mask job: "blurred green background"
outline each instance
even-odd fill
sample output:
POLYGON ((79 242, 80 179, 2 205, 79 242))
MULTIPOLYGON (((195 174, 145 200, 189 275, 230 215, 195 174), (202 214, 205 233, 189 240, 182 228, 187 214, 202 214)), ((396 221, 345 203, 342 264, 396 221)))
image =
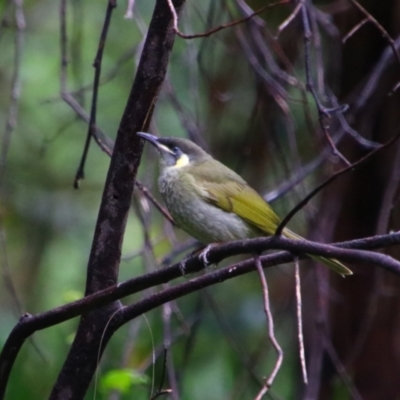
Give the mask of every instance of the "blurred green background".
MULTIPOLYGON (((88 128, 60 97, 60 3, 54 0, 26 1, 22 4, 26 27, 20 34, 16 28, 14 1, 0 2, 0 113, 2 148, 0 216, 2 243, 0 259, 3 277, 0 283, 0 347, 23 312, 39 313, 81 297, 84 290, 87 262, 109 160, 108 156, 92 143, 81 188, 75 191, 73 184, 88 128), (6 127, 16 70, 19 76, 18 116, 7 147, 6 127), (18 36, 23 37, 23 46, 18 50, 15 43, 18 36), (11 278, 16 292, 15 297, 7 281, 11 278), (21 62, 15 62, 16 50, 21 62)), ((284 100, 289 106, 286 115, 267 86, 256 74, 240 41, 240 34, 253 35, 245 28, 231 28, 204 39, 176 40, 166 82, 158 100, 151 128, 152 133, 168 136, 188 136, 204 146, 223 162, 240 172, 260 193, 269 194, 320 154, 325 143, 318 126, 314 103, 297 87, 286 85, 284 100)), ((113 337, 99 365, 98 376, 87 395, 86 399, 148 399, 151 386, 159 387, 163 368, 163 343, 166 326, 162 318, 171 306, 170 326, 173 343, 171 350, 181 399, 253 399, 263 378, 271 369, 276 356, 268 341, 259 279, 256 274, 249 274, 186 297, 161 309, 157 309, 125 326, 113 337), (153 351, 157 361, 153 367, 153 351)), ((97 124, 107 136, 114 139, 133 79, 154 1, 139 1, 135 4, 134 19, 125 19, 126 3, 120 1, 114 12, 105 48, 97 113, 97 124)), ((42 399, 48 396, 68 351, 77 323, 73 320, 36 333, 24 346, 13 368, 6 399, 42 399)), ((154 270, 175 245, 188 239, 184 233, 173 229, 141 194, 137 191, 126 230, 120 274, 120 281, 154 270), (153 246, 144 246, 147 233, 153 246)), ((94 70, 92 66, 108 2, 67 1, 68 66, 67 88, 89 114, 94 70)), ((278 339, 285 352, 284 363, 273 387, 271 399, 301 398, 303 391, 296 339, 293 267, 284 266, 267 271, 278 339)), ((353 45, 365 53, 358 55, 345 47, 343 56, 326 33, 322 37, 326 82, 345 97, 364 80, 386 45, 378 33, 369 28, 367 38, 373 37, 370 54, 358 43, 353 45)), ((199 32, 240 16, 234 2, 210 2, 189 2, 181 15, 180 27, 185 33, 199 32)), ((317 240, 330 240, 335 230, 343 240, 377 232, 372 229, 358 230, 356 221, 349 221, 345 231, 328 224, 316 226, 322 207, 316 198, 292 223, 292 228, 305 236, 309 227, 317 240)), ((338 160, 327 157, 323 165, 310 174, 287 196, 280 197, 273 205, 282 216, 318 182, 339 166, 338 160)), ((304 81, 304 63, 299 25, 296 21, 280 36, 280 43, 294 69, 290 73, 304 81)), ((399 99, 397 94, 377 104, 371 129, 366 131, 366 138, 382 142, 397 123, 386 124, 385 135, 378 135, 373 127, 383 132, 381 108, 394 109, 399 99)), ((138 177, 156 195, 156 156, 146 145, 138 177)), ((319 398, 351 399, 348 388, 332 371, 332 366, 328 361, 326 379, 329 390, 319 398)), ((284 6, 262 14, 271 33, 264 37, 270 51, 272 34, 293 9, 284 6)), ((328 9, 335 2, 318 2, 344 33, 358 22, 348 7, 341 15, 328 9)), ((327 297, 336 305, 352 304, 341 292, 336 278, 331 279, 335 288, 327 297)), ((305 296, 306 324, 314 324, 316 298, 305 296)), ((370 2, 374 11, 388 25, 395 2, 390 1, 385 15, 379 13, 379 2, 370 2)), ((315 277, 307 263, 303 273, 306 293, 315 286, 315 277)), ((355 159, 363 151, 345 141, 344 154, 355 159)), ((334 208, 342 215, 346 197, 339 196, 334 208)), ((128 304, 161 288, 155 288, 123 301, 128 304)), ((313 338, 306 325, 306 346, 313 338)), ((332 326, 341 322, 332 311, 332 326)), ((253 1, 250 6, 257 8, 265 3, 253 1)), ((374 213, 366 212, 374 226, 374 213)))

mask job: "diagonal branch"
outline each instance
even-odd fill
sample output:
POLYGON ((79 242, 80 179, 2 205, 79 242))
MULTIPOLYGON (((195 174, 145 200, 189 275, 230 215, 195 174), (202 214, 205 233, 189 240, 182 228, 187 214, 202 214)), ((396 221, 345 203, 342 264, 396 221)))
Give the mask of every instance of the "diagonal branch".
MULTIPOLYGON (((167 4, 163 1, 157 1, 137 72, 118 131, 100 208, 87 270, 87 278, 85 294, 89 295, 116 284, 118 275, 122 243, 137 171, 143 147, 142 141, 134 133, 147 128, 155 102, 164 79, 175 36, 171 25, 171 15, 167 4)), ((108 340, 107 334, 101 336, 109 317, 122 306, 117 301, 83 316, 80 322, 74 342, 51 394, 50 399, 83 399, 96 367, 98 353, 100 356, 108 340)), ((183 5, 183 0, 175 0, 175 6, 178 10, 183 5)))
POLYGON ((174 30, 178 36, 184 39, 192 39, 196 38, 207 37, 224 29, 229 28, 242 23, 246 22, 257 15, 268 9, 276 6, 289 3, 292 0, 280 0, 271 4, 267 4, 261 7, 257 10, 251 14, 241 19, 236 20, 216 27, 205 32, 197 34, 185 34, 180 31, 178 25, 178 14, 175 9, 173 5, 172 0, 167 0, 170 8, 171 13, 173 17, 174 30))
MULTIPOLYGON (((36 331, 44 329, 104 306, 124 297, 167 282, 181 276, 180 262, 170 267, 161 269, 106 288, 82 299, 34 316, 27 314, 23 315, 10 334, 0 355, 0 400, 4 398, 8 378, 17 355, 25 340, 36 331)), ((269 249, 286 249, 298 254, 302 253, 315 254, 351 261, 363 262, 367 264, 376 264, 400 276, 400 263, 392 258, 383 254, 362 250, 371 250, 400 244, 400 231, 392 234, 388 234, 328 245, 302 240, 295 241, 280 237, 261 238, 232 242, 211 248, 208 257, 211 263, 217 263, 226 258, 234 255, 246 253, 251 254, 259 253, 269 249)), ((250 259, 215 271, 154 294, 130 306, 121 308, 114 321, 103 341, 104 346, 116 329, 137 316, 162 304, 198 290, 250 272, 255 270, 254 262, 250 259)), ((290 253, 286 251, 259 257, 264 268, 292 261, 295 257, 290 253)), ((189 257, 184 265, 186 273, 197 272, 205 268, 203 263, 197 255, 189 257)))
POLYGON ((95 69, 91 109, 90 118, 87 135, 82 155, 74 181, 74 186, 77 190, 79 187, 80 180, 84 178, 84 169, 92 136, 95 136, 96 130, 96 122, 97 106, 99 87, 100 83, 101 69, 102 62, 105 45, 113 11, 117 5, 115 0, 109 0, 108 3, 105 19, 100 37, 97 53, 93 65, 95 69))
POLYGON ((318 193, 324 188, 335 180, 340 176, 354 169, 369 160, 373 156, 380 151, 389 147, 399 139, 400 135, 400 130, 394 137, 384 144, 377 148, 373 150, 369 153, 357 161, 346 167, 340 170, 331 176, 319 185, 313 190, 302 200, 285 216, 276 230, 275 235, 280 236, 284 228, 296 213, 302 208, 318 193))

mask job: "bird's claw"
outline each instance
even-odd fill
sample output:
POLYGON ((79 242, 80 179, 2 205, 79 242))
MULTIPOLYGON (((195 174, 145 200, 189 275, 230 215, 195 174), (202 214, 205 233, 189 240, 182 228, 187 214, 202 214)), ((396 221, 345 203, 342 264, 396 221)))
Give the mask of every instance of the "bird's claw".
MULTIPOLYGON (((202 262, 204 265, 204 267, 208 267, 211 264, 208 258, 208 254, 211 249, 216 245, 214 244, 209 244, 198 256, 198 257, 202 262)), ((187 273, 186 268, 186 264, 188 260, 193 254, 192 252, 191 254, 187 256, 180 262, 179 267, 182 276, 185 276, 187 273)))
POLYGON ((210 265, 210 261, 208 259, 208 255, 209 251, 216 245, 210 244, 199 254, 199 258, 203 263, 205 267, 209 266, 210 265))

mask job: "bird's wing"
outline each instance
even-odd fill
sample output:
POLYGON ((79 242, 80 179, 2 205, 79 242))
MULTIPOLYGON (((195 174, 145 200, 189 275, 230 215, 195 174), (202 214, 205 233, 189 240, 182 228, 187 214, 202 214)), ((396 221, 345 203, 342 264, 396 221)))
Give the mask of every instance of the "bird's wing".
MULTIPOLYGON (((226 211, 235 213, 251 224, 257 227, 268 235, 274 234, 280 222, 279 218, 268 203, 263 200, 261 196, 247 185, 236 182, 232 182, 221 184, 203 182, 202 187, 204 193, 207 193, 206 200, 226 211)), ((324 264, 343 276, 348 275, 352 275, 352 271, 339 261, 335 259, 312 255, 310 257, 324 264)), ((302 239, 302 237, 285 228, 282 235, 292 239, 302 239)))
MULTIPOLYGON (((227 212, 231 212, 236 214, 252 225, 255 226, 268 235, 274 234, 280 222, 280 219, 267 202, 254 190, 245 183, 242 178, 230 170, 224 172, 231 174, 227 182, 221 180, 221 175, 208 170, 206 174, 201 171, 197 172, 194 177, 196 188, 203 199, 227 212)), ((311 255, 311 257, 321 262, 343 276, 352 274, 352 271, 340 262, 335 259, 311 255)), ((292 239, 303 239, 299 236, 286 228, 283 231, 283 235, 292 239)))
POLYGON ((232 181, 221 183, 210 182, 209 180, 204 180, 199 182, 205 200, 222 209, 227 212, 231 212, 236 214, 252 225, 253 225, 269 235, 273 235, 280 222, 280 219, 267 202, 254 190, 244 182, 232 181))

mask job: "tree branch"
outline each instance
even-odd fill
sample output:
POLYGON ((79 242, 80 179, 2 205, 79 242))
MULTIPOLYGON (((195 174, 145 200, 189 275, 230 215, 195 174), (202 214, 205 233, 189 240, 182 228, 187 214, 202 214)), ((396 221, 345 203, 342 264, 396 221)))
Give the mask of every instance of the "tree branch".
MULTIPOLYGON (((117 283, 122 243, 137 171, 143 147, 142 141, 134 134, 138 131, 147 129, 155 101, 164 79, 175 35, 172 29, 171 16, 168 6, 164 1, 157 1, 137 72, 118 131, 95 231, 87 272, 86 296, 102 290, 117 283)), ((101 354, 109 338, 106 333, 102 336, 105 325, 109 319, 121 306, 117 301, 83 316, 80 322, 74 342, 51 394, 50 399, 79 399, 83 398, 97 365, 98 357, 93 355, 101 354)), ((179 10, 184 0, 175 0, 175 8, 179 10)))
MULTIPOLYGON (((10 372, 17 355, 25 340, 36 331, 44 329, 111 303, 119 299, 172 280, 181 276, 180 263, 176 263, 172 266, 155 271, 106 288, 82 299, 34 316, 25 314, 11 332, 0 355, 0 400, 4 398, 5 389, 10 372)), ((386 255, 364 250, 371 250, 400 244, 400 232, 377 236, 328 245, 302 240, 290 240, 283 237, 260 238, 227 243, 210 249, 208 256, 211 263, 218 263, 224 259, 231 256, 245 253, 252 254, 274 249, 282 249, 289 250, 298 254, 304 253, 313 254, 337 258, 346 261, 356 261, 368 264, 375 264, 400 276, 400 262, 386 255)), ((122 307, 110 324, 103 339, 104 347, 114 331, 130 320, 162 304, 198 290, 250 272, 256 270, 253 260, 249 259, 191 280, 154 294, 130 306, 122 307)), ((295 256, 287 251, 260 257, 260 261, 265 268, 292 261, 295 256)), ((185 266, 186 273, 193 273, 204 269, 204 264, 196 254, 187 259, 185 266)))

